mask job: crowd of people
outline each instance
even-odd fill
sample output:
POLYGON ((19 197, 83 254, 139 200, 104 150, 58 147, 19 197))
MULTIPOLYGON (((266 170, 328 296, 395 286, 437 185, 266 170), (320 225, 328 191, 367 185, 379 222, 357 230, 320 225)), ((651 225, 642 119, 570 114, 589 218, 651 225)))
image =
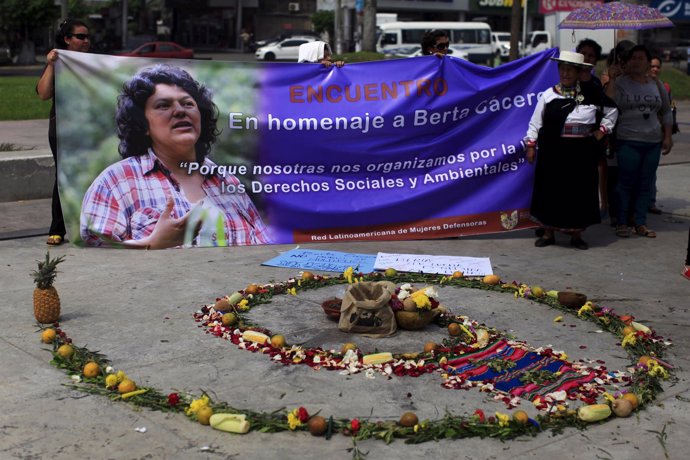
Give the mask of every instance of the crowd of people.
MULTIPOLYGON (((661 155, 670 153, 677 128, 670 86, 659 79, 662 61, 645 47, 625 40, 612 49, 600 79, 593 70, 603 54, 601 46, 591 39, 580 41, 574 52, 562 50, 557 58, 559 82, 544 92, 529 122, 525 138, 527 161, 536 167, 530 214, 538 226, 536 248, 555 244, 558 231, 570 235, 570 246, 583 250, 590 248, 582 236, 584 231, 608 215, 618 237, 627 238, 633 234, 654 239, 657 233, 647 226, 647 213, 662 214, 656 203, 656 173, 661 155)), ((175 67, 159 66, 154 69, 145 69, 124 85, 118 106, 118 132, 122 161, 106 169, 92 185, 84 198, 81 227, 82 238, 90 245, 116 241, 131 247, 167 247, 179 245, 189 211, 198 202, 211 201, 229 216, 225 221, 226 233, 231 235, 231 244, 254 244, 268 241, 267 231, 255 207, 246 195, 235 197, 239 203, 214 199, 213 188, 203 176, 188 176, 174 169, 181 159, 209 162, 205 157, 215 139, 216 109, 208 92, 185 71, 175 67), (151 200, 162 207, 154 217, 144 213, 145 223, 135 229, 131 224, 132 218, 151 206, 123 203, 117 208, 132 215, 114 217, 109 202, 125 181, 118 176, 131 177, 134 170, 140 171, 141 180, 156 169, 157 185, 151 189, 151 200), (133 124, 132 110, 145 118, 133 124), (136 133, 137 126, 149 128, 136 133)), ((55 48, 47 56, 47 64, 36 88, 41 99, 54 99, 54 65, 61 49, 88 52, 90 45, 88 25, 78 20, 67 20, 59 28, 55 48)), ((333 61, 333 53, 327 42, 317 41, 300 45, 298 62, 343 66, 344 61, 333 61)), ((424 34, 421 41, 422 55, 446 56, 450 39, 444 31, 434 30, 424 34)), ((66 232, 60 204, 56 177, 52 209, 53 216, 47 245, 59 245, 64 241, 66 232)), ((49 139, 53 156, 57 158, 54 102, 50 119, 49 139)), ((684 275, 690 280, 690 234, 684 275)))

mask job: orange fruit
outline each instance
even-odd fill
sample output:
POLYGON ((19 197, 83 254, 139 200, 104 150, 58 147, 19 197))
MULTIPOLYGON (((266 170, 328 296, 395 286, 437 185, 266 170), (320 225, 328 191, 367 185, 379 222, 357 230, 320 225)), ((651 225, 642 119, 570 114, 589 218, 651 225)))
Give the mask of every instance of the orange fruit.
POLYGON ((636 394, 632 393, 626 393, 622 395, 622 399, 628 400, 631 404, 634 411, 639 405, 639 399, 636 394))
POLYGON ((413 427, 418 424, 419 420, 416 414, 412 412, 405 412, 401 417, 398 424, 404 427, 413 427))
POLYGON ((74 352, 74 348, 69 344, 62 344, 57 350, 57 354, 64 359, 69 359, 73 356, 74 352))
POLYGON ((197 420, 200 424, 205 425, 209 425, 210 423, 210 419, 213 414, 213 409, 209 406, 204 406, 198 410, 196 416, 197 416, 197 420))
POLYGON ((462 278, 464 275, 465 274, 461 271, 456 271, 452 274, 452 278, 462 278))
POLYGON ((309 280, 314 278, 314 274, 308 271, 303 271, 301 278, 303 280, 309 280))
POLYGON ((235 325, 237 322, 237 315, 234 313, 230 312, 224 314, 221 319, 223 326, 229 327, 235 325))
POLYGON ((41 341, 48 344, 53 342, 56 336, 56 333, 54 329, 50 328, 49 328, 42 331, 41 336, 41 341))
POLYGON ((341 350, 341 354, 345 354, 348 350, 353 350, 353 351, 357 350, 357 345, 353 343, 346 343, 342 345, 341 350))
POLYGON ((327 431, 328 424, 325 418, 318 415, 316 415, 311 417, 308 421, 308 428, 310 432, 313 436, 322 436, 327 431))
POLYGON ((638 363, 642 365, 647 366, 648 365, 648 361, 653 359, 653 358, 647 355, 644 355, 639 358, 638 363))
POLYGON ((493 285, 498 285, 500 282, 500 277, 496 275, 487 275, 483 277, 483 282, 484 284, 493 285))
POLYGON ((121 395, 122 394, 128 393, 136 390, 137 388, 135 382, 129 379, 124 379, 118 386, 118 391, 121 395))
POLYGON ((635 333, 636 331, 634 327, 630 326, 625 326, 622 330, 623 337, 624 336, 626 336, 632 333, 635 333))
POLYGON ((436 343, 432 342, 427 342, 424 346, 424 352, 427 353, 434 351, 438 346, 436 343))
POLYGON ((259 289, 259 287, 255 284, 251 284, 247 286, 244 291, 245 294, 251 294, 253 295, 257 293, 259 289))
POLYGON ((456 323, 450 323, 447 328, 448 328, 448 332, 450 336, 456 336, 460 335, 462 330, 461 329, 460 325, 456 323))
POLYGON ((523 410, 517 410, 513 415, 513 419, 520 424, 525 425, 529 422, 529 417, 527 413, 523 410))
POLYGON ((623 315, 619 317, 620 320, 626 324, 630 324, 634 318, 630 315, 623 315))
POLYGON ((271 345, 275 348, 281 348, 285 347, 286 343, 286 338, 282 335, 275 335, 270 338, 271 345))
POLYGON ((100 375, 101 371, 100 366, 95 362, 89 362, 84 365, 83 369, 83 373, 84 377, 89 378, 94 378, 100 375))

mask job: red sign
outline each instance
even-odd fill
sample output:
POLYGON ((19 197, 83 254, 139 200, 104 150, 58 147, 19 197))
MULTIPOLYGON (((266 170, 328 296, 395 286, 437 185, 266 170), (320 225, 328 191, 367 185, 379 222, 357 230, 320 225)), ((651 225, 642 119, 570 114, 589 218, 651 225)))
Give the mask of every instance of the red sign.
POLYGON ((591 7, 603 3, 603 0, 539 0, 539 12, 543 14, 570 11, 580 8, 587 7, 591 7))

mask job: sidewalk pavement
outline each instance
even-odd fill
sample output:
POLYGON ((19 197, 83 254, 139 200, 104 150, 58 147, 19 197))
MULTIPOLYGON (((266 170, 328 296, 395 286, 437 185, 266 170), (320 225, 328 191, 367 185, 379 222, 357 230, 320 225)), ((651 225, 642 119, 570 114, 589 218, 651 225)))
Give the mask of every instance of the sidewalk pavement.
MULTIPOLYGON (((56 282, 62 301, 62 327, 76 343, 106 354, 116 369, 122 369, 142 386, 199 394, 202 390, 237 407, 267 411, 302 406, 326 416, 396 420, 403 411, 414 410, 422 419, 442 417, 446 410, 459 413, 507 411, 505 406, 478 392, 443 389, 437 374, 417 378, 369 379, 361 374, 348 377, 332 372, 271 363, 265 356, 243 351, 200 330, 190 315, 201 306, 251 283, 266 283, 295 276, 297 271, 259 265, 292 245, 153 251, 86 249, 65 245, 51 249, 51 255, 66 255, 56 282)), ((585 236, 592 249, 583 252, 567 246, 567 238, 560 236, 558 246, 534 248, 532 231, 443 240, 302 245, 308 248, 373 254, 383 252, 489 257, 495 272, 505 281, 514 280, 557 290, 573 289, 621 314, 629 313, 674 342, 667 360, 677 366, 677 381, 667 383, 659 400, 632 417, 590 426, 586 432, 570 428, 558 435, 543 433, 536 437, 502 443, 494 439, 429 442, 419 445, 365 441, 358 446, 372 459, 389 458, 422 459, 496 459, 509 457, 519 459, 627 459, 684 458, 690 429, 690 335, 690 282, 680 277, 690 225, 690 164, 687 141, 680 141, 659 170, 659 202, 665 214, 649 217, 649 227, 658 231, 658 238, 616 239, 611 228, 602 224, 588 229, 585 236)), ((31 308, 33 286, 29 274, 46 252, 45 237, 30 237, 31 233, 49 225, 49 199, 0 203, 0 315, 0 367, 3 376, 0 385, 0 458, 90 458, 210 459, 243 457, 253 459, 352 458, 350 439, 339 434, 329 441, 302 433, 229 435, 189 421, 180 415, 134 409, 129 405, 71 390, 65 373, 49 365, 50 353, 40 344, 31 308)), ((614 336, 596 333, 596 327, 567 316, 563 324, 551 320, 560 313, 505 295, 443 287, 440 299, 453 311, 508 331, 535 346, 549 345, 567 352, 572 359, 603 359, 610 369, 623 369, 629 362, 614 336)), ((252 311, 254 320, 286 335, 289 343, 304 342, 336 348, 346 340, 323 315, 318 302, 339 293, 337 288, 323 289, 288 298, 279 298, 252 311)), ((427 340, 440 341, 443 331, 407 332, 375 342, 378 350, 415 351, 427 340)), ((40 148, 45 130, 31 122, 11 125, 0 123, 1 142, 22 138, 40 148)), ((690 132, 690 106, 681 106, 681 130, 690 132)), ((519 407, 534 416, 532 405, 524 401, 519 407)), ((362 338, 356 340, 373 350, 371 343, 362 338)))

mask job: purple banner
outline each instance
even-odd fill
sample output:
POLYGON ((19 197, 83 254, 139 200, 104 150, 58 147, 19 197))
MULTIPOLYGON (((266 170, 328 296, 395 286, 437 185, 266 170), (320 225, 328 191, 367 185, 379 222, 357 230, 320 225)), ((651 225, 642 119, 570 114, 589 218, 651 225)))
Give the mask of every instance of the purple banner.
POLYGON ((497 232, 533 226, 528 218, 534 169, 525 161, 522 140, 541 91, 557 81, 556 65, 548 59, 556 51, 552 50, 492 69, 454 58, 423 57, 356 64, 327 68, 317 64, 269 64, 141 59, 62 53, 57 75, 57 103, 61 197, 70 229, 87 245, 118 245, 144 247, 201 246, 348 240, 402 240, 497 232), (218 116, 214 123, 208 104, 217 106, 218 116), (197 89, 203 84, 210 92, 197 89))

